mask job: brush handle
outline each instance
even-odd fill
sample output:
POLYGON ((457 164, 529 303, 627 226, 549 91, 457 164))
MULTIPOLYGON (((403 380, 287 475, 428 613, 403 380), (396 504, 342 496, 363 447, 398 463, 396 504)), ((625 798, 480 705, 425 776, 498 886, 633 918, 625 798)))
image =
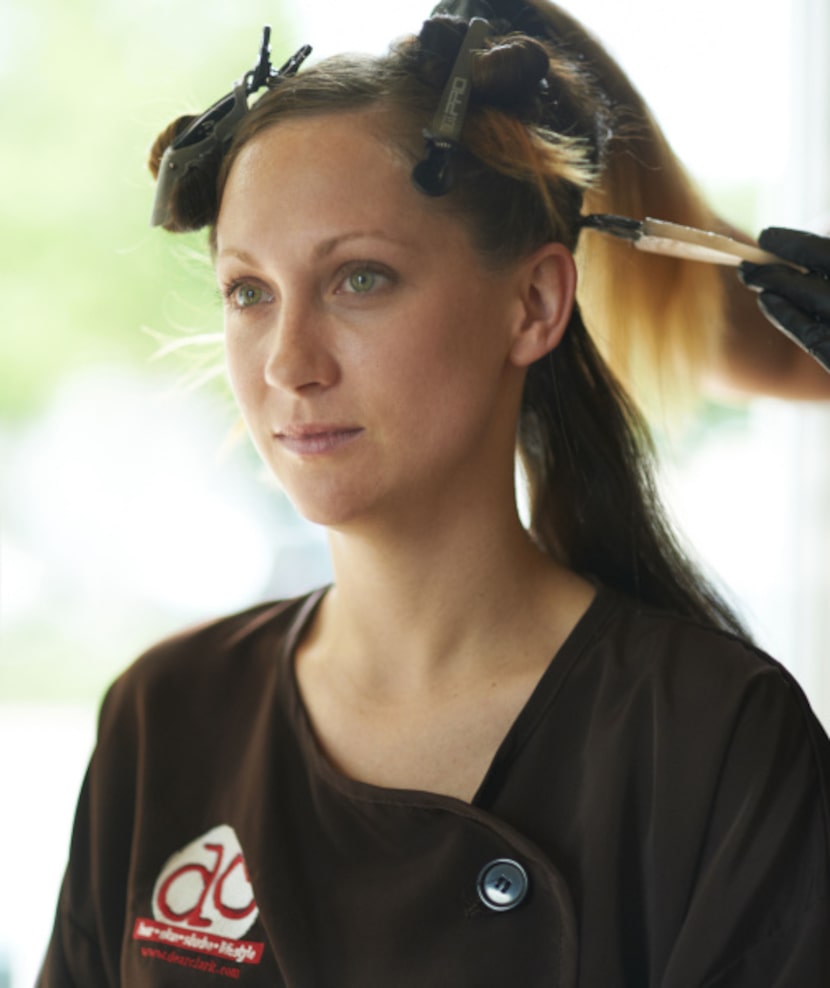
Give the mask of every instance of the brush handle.
POLYGON ((756 264, 790 263, 771 253, 751 244, 747 244, 724 235, 701 230, 670 222, 648 218, 642 222, 640 234, 635 242, 636 248, 649 252, 726 265, 737 266, 744 260, 756 264))

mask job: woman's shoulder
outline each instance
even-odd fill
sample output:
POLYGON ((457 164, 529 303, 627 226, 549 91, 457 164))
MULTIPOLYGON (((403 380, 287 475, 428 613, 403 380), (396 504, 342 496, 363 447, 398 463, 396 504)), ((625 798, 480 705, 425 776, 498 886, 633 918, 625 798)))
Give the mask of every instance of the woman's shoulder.
POLYGON ((640 603, 610 590, 606 600, 604 628, 596 643, 603 666, 612 678, 616 675, 634 691, 646 693, 673 715, 699 717, 701 730, 708 722, 754 715, 760 721, 808 722, 819 734, 823 733, 804 693, 792 672, 781 662, 747 639, 729 631, 705 625, 691 618, 676 615, 640 603))
POLYGON ((318 590, 293 598, 261 603, 241 611, 195 625, 165 637, 145 651, 118 676, 107 691, 102 706, 102 721, 108 716, 122 716, 129 712, 143 712, 148 705, 164 710, 173 701, 180 707, 209 706, 231 702, 233 696, 262 692, 269 677, 273 678, 281 673, 280 657, 291 649, 291 640, 324 591, 318 590))
POLYGON ((689 675, 717 676, 739 679, 767 673, 788 675, 782 664, 749 639, 732 632, 644 603, 613 590, 603 589, 599 595, 603 606, 604 622, 603 637, 607 645, 624 661, 639 669, 656 674, 688 671, 689 675))

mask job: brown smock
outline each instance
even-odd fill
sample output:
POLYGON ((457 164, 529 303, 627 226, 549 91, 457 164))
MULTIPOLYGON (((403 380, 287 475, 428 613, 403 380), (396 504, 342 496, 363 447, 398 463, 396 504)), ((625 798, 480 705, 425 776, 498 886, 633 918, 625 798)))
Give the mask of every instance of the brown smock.
POLYGON ((828 890, 830 746, 799 687, 779 664, 732 636, 647 609, 602 588, 550 665, 504 740, 471 804, 435 794, 380 788, 343 777, 324 759, 315 741, 295 683, 291 651, 324 591, 293 601, 264 605, 165 641, 146 654, 114 683, 102 706, 98 743, 81 794, 55 927, 39 983, 43 988, 241 985, 300 988, 763 988, 830 987, 830 916, 828 890))

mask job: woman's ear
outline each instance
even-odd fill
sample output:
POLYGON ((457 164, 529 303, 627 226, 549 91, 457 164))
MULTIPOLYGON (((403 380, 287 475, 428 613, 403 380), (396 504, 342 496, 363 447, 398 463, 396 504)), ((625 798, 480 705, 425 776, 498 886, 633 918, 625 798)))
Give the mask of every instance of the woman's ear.
POLYGON ((559 343, 568 324, 574 304, 577 276, 573 255, 562 243, 547 243, 522 262, 519 271, 523 318, 515 330, 509 356, 516 367, 527 367, 555 348, 559 343))

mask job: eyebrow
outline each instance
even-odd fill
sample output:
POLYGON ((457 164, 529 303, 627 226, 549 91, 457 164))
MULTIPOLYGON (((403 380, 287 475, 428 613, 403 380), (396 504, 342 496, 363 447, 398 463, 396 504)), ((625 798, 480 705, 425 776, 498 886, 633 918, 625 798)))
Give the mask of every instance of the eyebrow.
MULTIPOLYGON (((340 246, 353 240, 366 239, 381 239, 405 249, 412 247, 409 243, 391 236, 383 230, 357 230, 329 238, 316 245, 313 250, 314 256, 319 259, 329 256, 340 246)), ((230 246, 222 249, 217 255, 217 260, 227 256, 232 256, 247 264, 256 265, 256 258, 248 251, 230 246)))
POLYGON ((364 239, 380 239, 401 247, 411 246, 406 242, 389 235, 386 231, 378 229, 372 230, 359 230, 333 237, 324 241, 315 248, 314 252, 317 257, 324 257, 330 255, 336 249, 343 244, 353 240, 364 239))
POLYGON ((254 256, 244 250, 231 247, 227 247, 216 253, 215 260, 217 262, 223 258, 228 257, 232 257, 255 267, 256 263, 254 256))

